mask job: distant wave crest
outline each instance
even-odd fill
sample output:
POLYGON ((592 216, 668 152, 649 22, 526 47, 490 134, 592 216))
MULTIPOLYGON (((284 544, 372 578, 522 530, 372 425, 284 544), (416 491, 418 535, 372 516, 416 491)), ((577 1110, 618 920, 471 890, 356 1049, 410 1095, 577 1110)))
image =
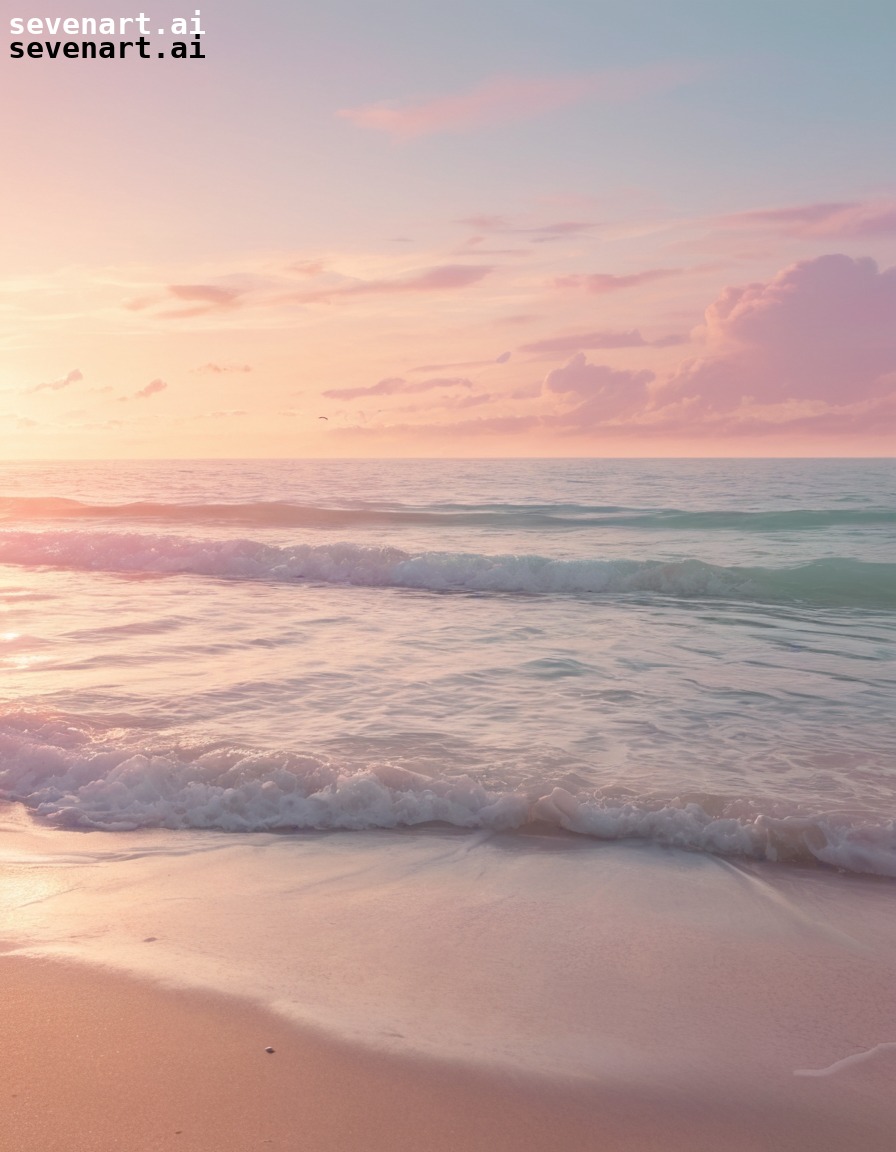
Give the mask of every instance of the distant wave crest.
POLYGON ((294 527, 330 529, 427 526, 557 530, 597 527, 633 528, 638 530, 767 532, 820 530, 838 526, 896 525, 896 510, 889 508, 856 508, 785 509, 772 511, 690 510, 578 504, 433 504, 421 506, 362 502, 340 507, 282 501, 265 501, 222 503, 181 503, 146 501, 117 504, 99 504, 58 497, 11 497, 0 500, 0 517, 8 522, 50 520, 89 520, 183 524, 236 524, 248 527, 294 527))
POLYGON ((671 597, 723 598, 769 602, 799 602, 887 609, 896 607, 896 564, 864 562, 845 558, 823 559, 792 568, 723 567, 692 559, 678 561, 601 559, 563 560, 534 555, 490 555, 456 552, 408 552, 392 546, 372 547, 348 543, 308 544, 281 547, 247 539, 201 540, 177 536, 136 533, 61 531, 0 531, 0 563, 116 573, 183 574, 236 579, 285 582, 307 581, 357 586, 453 592, 589 596, 599 594, 653 593, 671 597))

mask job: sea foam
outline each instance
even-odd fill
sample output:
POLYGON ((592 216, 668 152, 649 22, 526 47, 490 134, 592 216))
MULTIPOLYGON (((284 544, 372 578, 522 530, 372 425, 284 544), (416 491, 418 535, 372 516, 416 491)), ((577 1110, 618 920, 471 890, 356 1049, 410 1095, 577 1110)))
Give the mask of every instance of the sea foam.
POLYGON ((823 863, 850 871, 896 876, 896 824, 848 812, 808 810, 752 798, 712 795, 628 795, 623 798, 586 790, 576 793, 548 782, 518 790, 490 788, 471 776, 432 777, 385 763, 357 767, 317 753, 264 752, 242 748, 135 744, 121 739, 120 733, 95 731, 61 717, 19 715, 0 725, 0 797, 22 802, 40 818, 60 826, 119 831, 148 827, 172 829, 216 829, 229 832, 388 829, 439 823, 461 828, 513 832, 543 824, 600 840, 636 839, 695 851, 789 863, 823 863))

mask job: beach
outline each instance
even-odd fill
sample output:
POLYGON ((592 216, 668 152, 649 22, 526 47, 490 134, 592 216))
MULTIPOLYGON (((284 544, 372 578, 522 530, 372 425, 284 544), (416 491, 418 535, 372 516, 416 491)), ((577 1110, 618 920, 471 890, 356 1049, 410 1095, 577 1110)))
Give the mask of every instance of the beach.
POLYGON ((557 1084, 433 1063, 376 1057, 309 1034, 257 1009, 204 995, 176 994, 106 972, 0 956, 4 990, 4 1091, 3 1147, 28 1152, 112 1152, 116 1150, 184 1149, 196 1152, 315 1148, 323 1152, 431 1148, 440 1152, 545 1152, 549 1149, 702 1152, 723 1146, 741 1152, 858 1149, 883 1152, 892 1147, 893 1127, 861 1116, 832 1120, 824 1107, 816 1109, 823 1092, 806 1092, 804 1114, 721 1103, 703 1108, 676 1099, 597 1085, 557 1084))
POLYGON ((24 1152, 135 1149, 243 1150, 252 1148, 279 1149, 548 1148, 559 1138, 575 1148, 589 1148, 595 1116, 583 1094, 544 1087, 537 1095, 507 1077, 479 1077, 459 1070, 377 1058, 304 1032, 272 1015, 230 999, 162 991, 156 986, 85 968, 3 957, 5 1078, 3 1147, 24 1152))
POLYGON ((0 519, 0 965, 3 983, 3 1152, 137 1152, 154 1148, 581 1152, 889 1152, 896 1144, 896 884, 892 470, 882 461, 540 461, 135 462, 0 466, 0 519))
POLYGON ((146 834, 98 850, 95 834, 45 832, 21 817, 5 822, 4 922, 18 933, 0 957, 4 984, 7 1143, 10 1149, 230 1148, 403 1149, 688 1149, 885 1152, 894 1141, 896 911, 889 882, 808 869, 783 878, 766 865, 743 870, 695 854, 587 844, 550 833, 523 847, 494 836, 462 850, 456 836, 372 838, 338 833, 318 839, 231 837, 237 842, 185 854, 182 836, 146 834), (590 914, 575 919, 586 890, 590 914))

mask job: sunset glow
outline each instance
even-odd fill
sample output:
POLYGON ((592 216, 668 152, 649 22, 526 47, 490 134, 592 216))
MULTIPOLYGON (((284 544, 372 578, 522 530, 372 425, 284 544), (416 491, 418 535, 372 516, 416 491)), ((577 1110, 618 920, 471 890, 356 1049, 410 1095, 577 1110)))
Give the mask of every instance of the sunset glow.
MULTIPOLYGON (((883 7, 868 3, 821 17, 812 3, 668 7, 651 0, 616 9, 573 2, 511 13, 497 0, 440 7, 394 0, 372 8, 350 0, 319 8, 270 4, 253 11, 228 0, 204 12, 206 60, 8 59, 2 73, 3 151, 13 164, 0 192, 7 234, 0 306, 0 432, 5 459, 188 457, 889 455, 896 431, 896 188, 892 177, 894 84, 883 7)), ((169 22, 180 10, 166 1, 149 22, 169 22)))

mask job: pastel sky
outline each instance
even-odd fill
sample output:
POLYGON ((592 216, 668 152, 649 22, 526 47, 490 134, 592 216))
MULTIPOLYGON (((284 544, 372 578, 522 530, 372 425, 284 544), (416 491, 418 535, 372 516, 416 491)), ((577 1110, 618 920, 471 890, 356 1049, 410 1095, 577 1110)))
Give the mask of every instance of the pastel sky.
MULTIPOLYGON (((146 11, 154 32, 201 6, 206 60, 4 59, 0 72, 3 244, 0 272, 0 456, 7 459, 92 457, 891 455, 896 441, 896 12, 892 0, 616 0, 327 0, 110 3, 81 14, 129 16, 146 11)), ((9 16, 51 15, 15 1, 9 16)))

